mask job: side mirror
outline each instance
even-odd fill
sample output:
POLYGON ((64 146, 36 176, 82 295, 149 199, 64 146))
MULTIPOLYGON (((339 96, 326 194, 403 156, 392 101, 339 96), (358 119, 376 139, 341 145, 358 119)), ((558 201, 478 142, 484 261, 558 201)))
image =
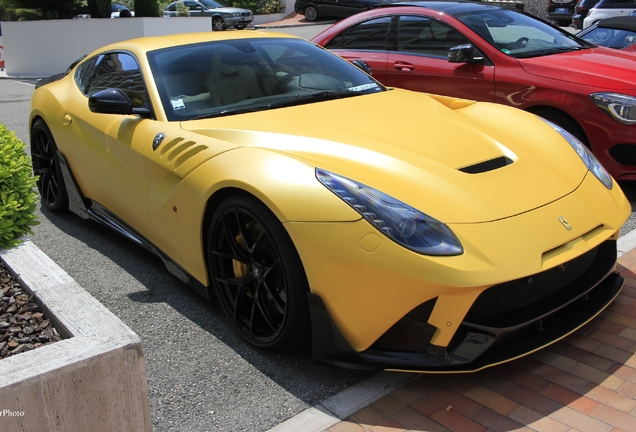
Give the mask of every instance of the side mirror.
POLYGON ((121 88, 110 88, 105 90, 97 91, 89 97, 88 105, 90 110, 95 113, 129 115, 138 115, 142 117, 149 117, 151 113, 149 109, 145 108, 137 108, 133 107, 131 99, 128 96, 121 88))
POLYGON ((372 75, 372 71, 370 66, 365 62, 361 60, 357 59, 350 62, 369 75, 372 75))
POLYGON ((463 44, 450 48, 448 55, 448 61, 452 63, 479 63, 483 62, 483 57, 474 55, 475 51, 474 47, 470 44, 463 44))

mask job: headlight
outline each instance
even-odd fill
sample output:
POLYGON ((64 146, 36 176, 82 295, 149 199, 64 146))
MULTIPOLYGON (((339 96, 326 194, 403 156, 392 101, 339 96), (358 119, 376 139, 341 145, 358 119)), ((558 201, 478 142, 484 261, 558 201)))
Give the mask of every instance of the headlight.
POLYGON ((570 133, 561 127, 541 117, 538 117, 559 132, 572 147, 583 161, 586 166, 597 178, 604 185, 611 190, 613 186, 612 178, 609 174, 592 153, 587 148, 584 144, 570 133))
POLYGON ((613 118, 619 122, 626 125, 631 125, 636 124, 636 98, 631 96, 614 93, 601 92, 603 93, 596 93, 589 95, 595 104, 613 118))
POLYGON ((235 17, 241 16, 241 13, 239 12, 234 12, 233 11, 232 16, 235 17))
POLYGON ((463 254, 463 248, 455 236, 446 225, 395 199, 377 190, 352 180, 321 169, 316 169, 316 176, 320 182, 354 209, 372 225, 387 237, 408 249, 422 254, 439 256, 458 255, 463 254))

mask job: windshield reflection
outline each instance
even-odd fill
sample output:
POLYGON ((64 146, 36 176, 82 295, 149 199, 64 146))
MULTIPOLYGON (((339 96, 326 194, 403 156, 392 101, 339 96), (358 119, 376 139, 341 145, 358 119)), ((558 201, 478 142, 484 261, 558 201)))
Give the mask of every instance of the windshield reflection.
POLYGON ((569 33, 535 18, 517 11, 504 9, 479 12, 462 13, 453 16, 477 33, 486 41, 504 53, 516 58, 523 58, 547 55, 588 48, 588 44, 569 33))

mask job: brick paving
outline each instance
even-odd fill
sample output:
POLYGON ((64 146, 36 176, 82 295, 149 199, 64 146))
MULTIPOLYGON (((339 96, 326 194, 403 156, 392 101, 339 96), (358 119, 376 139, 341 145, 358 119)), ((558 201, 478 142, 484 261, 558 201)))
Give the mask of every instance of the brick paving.
POLYGON ((443 375, 422 375, 329 428, 324 432, 399 432, 403 431, 468 432, 530 431, 545 432, 636 432, 636 248, 619 258, 619 270, 626 282, 622 291, 614 302, 594 320, 565 339, 534 354, 509 363, 471 374, 443 375))

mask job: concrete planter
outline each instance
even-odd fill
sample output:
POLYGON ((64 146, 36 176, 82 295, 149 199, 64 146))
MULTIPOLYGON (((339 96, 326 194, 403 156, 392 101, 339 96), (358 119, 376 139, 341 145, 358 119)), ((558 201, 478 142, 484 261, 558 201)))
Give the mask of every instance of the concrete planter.
POLYGON ((151 426, 144 357, 139 337, 113 314, 91 296, 49 258, 27 239, 21 246, 7 250, 0 250, 0 258, 16 276, 26 290, 35 295, 39 305, 58 330, 67 339, 0 360, 0 429, 5 431, 48 432, 66 431, 73 432, 151 431, 151 426))

